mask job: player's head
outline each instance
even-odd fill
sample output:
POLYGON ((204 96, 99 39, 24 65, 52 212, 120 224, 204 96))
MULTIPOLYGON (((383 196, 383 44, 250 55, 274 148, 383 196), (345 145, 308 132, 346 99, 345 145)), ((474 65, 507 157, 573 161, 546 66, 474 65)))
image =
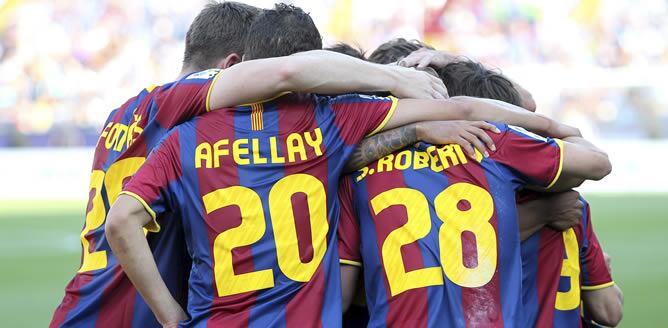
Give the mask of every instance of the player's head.
POLYGON ((272 9, 264 10, 254 21, 247 36, 246 45, 244 52, 244 60, 285 56, 304 51, 322 49, 322 39, 320 34, 309 14, 305 13, 301 8, 295 6, 279 3, 272 9))
POLYGON ((434 49, 434 48, 418 40, 408 40, 401 38, 397 38, 381 44, 376 50, 375 49, 369 57, 369 61, 381 64, 387 64, 399 61, 413 52, 421 48, 434 49))
POLYGON ((324 50, 332 51, 343 54, 363 60, 367 60, 365 56, 365 52, 360 48, 356 48, 344 42, 341 42, 334 45, 324 48, 324 50))
POLYGON ((227 2, 211 2, 199 13, 190 26, 186 36, 186 42, 184 56, 184 66, 194 70, 202 70, 212 68, 226 68, 241 61, 245 44, 246 35, 253 21, 261 10, 255 7, 237 2, 229 1, 227 2))
POLYGON ((450 96, 470 96, 500 100, 518 106, 522 107, 522 101, 519 93, 514 87, 512 82, 498 72, 486 68, 479 63, 468 60, 462 60, 454 62, 448 64, 438 72, 446 87, 450 96))

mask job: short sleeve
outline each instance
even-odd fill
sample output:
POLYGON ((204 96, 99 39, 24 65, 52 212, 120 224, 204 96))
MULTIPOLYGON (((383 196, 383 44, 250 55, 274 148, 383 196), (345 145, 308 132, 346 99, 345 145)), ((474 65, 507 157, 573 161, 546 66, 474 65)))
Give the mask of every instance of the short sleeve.
POLYGON ((580 257, 581 275, 582 282, 581 287, 582 290, 595 290, 605 288, 614 285, 613 280, 607 266, 602 248, 593 229, 591 218, 590 206, 584 199, 580 199, 584 204, 582 221, 579 228, 583 230, 583 240, 580 251, 581 255, 580 257))
POLYGON ((382 97, 353 94, 346 94, 329 99, 329 104, 336 117, 335 121, 342 137, 347 144, 356 144, 365 137, 376 133, 383 129, 394 113, 397 105, 397 99, 393 97, 382 97))
POLYGON ((167 128, 171 128, 187 120, 210 110, 209 105, 209 100, 212 87, 215 81, 223 71, 219 69, 211 69, 191 74, 171 84, 160 87, 155 96, 155 104, 158 110, 156 118, 162 127, 167 128))
POLYGON ((159 231, 160 227, 156 219, 163 213, 171 210, 172 206, 171 202, 175 201, 172 196, 173 193, 170 189, 173 182, 177 181, 181 175, 181 167, 179 153, 178 130, 174 130, 168 135, 158 147, 152 152, 144 163, 128 182, 121 193, 128 195, 138 200, 152 217, 153 221, 146 226, 147 230, 153 232, 159 231))
POLYGON ((337 233, 338 235, 339 254, 341 263, 350 265, 361 266, 360 239, 359 224, 355 216, 352 201, 352 184, 350 178, 346 177, 341 179, 338 192, 340 202, 341 214, 337 233))
POLYGON ((518 127, 504 125, 499 127, 503 135, 497 143, 497 151, 492 153, 490 158, 511 168, 524 185, 531 185, 546 188, 552 187, 556 182, 560 176, 563 164, 563 143, 560 139, 545 138, 532 133, 518 127))

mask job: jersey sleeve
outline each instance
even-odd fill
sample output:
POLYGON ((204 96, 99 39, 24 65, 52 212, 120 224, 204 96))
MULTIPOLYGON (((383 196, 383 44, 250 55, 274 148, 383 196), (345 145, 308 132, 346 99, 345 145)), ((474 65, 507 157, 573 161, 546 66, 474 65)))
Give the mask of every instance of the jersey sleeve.
POLYGON ((173 130, 149 156, 146 161, 133 176, 124 187, 121 193, 128 195, 138 200, 152 217, 152 222, 145 227, 148 231, 155 232, 159 232, 160 228, 156 218, 161 214, 175 208, 173 202, 177 200, 173 196, 173 183, 178 181, 181 175, 181 167, 179 153, 178 130, 173 130))
POLYGON ((609 271, 602 248, 597 238, 592 226, 590 206, 582 197, 581 200, 584 204, 582 220, 578 228, 582 229, 583 240, 581 244, 580 253, 583 255, 580 257, 581 275, 581 290, 596 290, 608 287, 614 285, 614 282, 609 271))
POLYGON ((219 69, 212 69, 191 74, 171 84, 160 87, 155 96, 155 103, 158 109, 156 118, 162 127, 169 129, 187 120, 210 110, 209 104, 209 100, 212 87, 215 81, 223 71, 219 69))
POLYGON ((559 178, 562 170, 563 162, 563 143, 560 139, 545 138, 532 133, 518 127, 503 125, 498 127, 503 134, 497 144, 497 151, 492 153, 490 158, 499 163, 506 165, 514 171, 522 184, 542 187, 548 189, 554 185, 559 178))
POLYGON ((360 239, 359 224, 355 216, 352 202, 352 184, 350 178, 345 177, 341 179, 338 192, 340 202, 341 213, 337 232, 338 239, 340 263, 350 265, 361 266, 360 239))
POLYGON ((393 97, 382 97, 353 94, 347 94, 335 97, 329 99, 329 103, 336 116, 335 122, 346 144, 356 144, 366 136, 372 135, 378 132, 385 126, 392 116, 397 106, 397 98, 393 97))

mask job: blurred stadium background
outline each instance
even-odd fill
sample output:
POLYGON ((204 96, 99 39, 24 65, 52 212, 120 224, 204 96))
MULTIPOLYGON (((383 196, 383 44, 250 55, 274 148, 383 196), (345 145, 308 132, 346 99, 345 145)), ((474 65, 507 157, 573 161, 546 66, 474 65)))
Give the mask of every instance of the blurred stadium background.
MULTIPOLYGON (((606 181, 584 185, 582 191, 592 202, 595 227, 606 250, 612 255, 615 279, 625 291, 626 309, 622 327, 668 327, 663 298, 668 292, 668 174, 663 169, 668 161, 668 2, 664 0, 573 0, 551 1, 529 0, 333 0, 311 1, 289 1, 310 11, 328 45, 343 40, 370 51, 392 37, 420 38, 440 49, 474 58, 498 68, 532 90, 540 111, 581 128, 585 136, 603 145, 613 160, 614 172, 606 181)), ((66 283, 79 266, 79 230, 83 222, 92 150, 107 113, 146 85, 169 81, 179 73, 186 28, 205 2, 176 0, 0 0, 0 317, 5 327, 46 327, 66 283)), ((270 7, 274 1, 245 1, 261 7, 270 7)))

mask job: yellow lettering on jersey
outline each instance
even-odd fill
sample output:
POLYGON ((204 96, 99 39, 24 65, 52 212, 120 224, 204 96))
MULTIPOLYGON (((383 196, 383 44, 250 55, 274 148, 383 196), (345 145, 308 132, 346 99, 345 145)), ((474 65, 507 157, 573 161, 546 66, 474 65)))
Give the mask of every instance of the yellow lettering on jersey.
POLYGON ((295 162, 295 154, 299 154, 302 161, 306 159, 306 150, 304 146, 304 142, 301 135, 296 133, 291 133, 287 138, 286 143, 287 147, 288 159, 289 162, 295 162))
POLYGON ((378 161, 377 170, 377 172, 387 172, 392 171, 393 167, 392 162, 394 158, 394 157, 393 153, 382 158, 378 161))
POLYGON ((439 172, 443 171, 444 168, 440 165, 438 155, 433 153, 436 151, 436 146, 431 145, 433 146, 431 146, 427 148, 427 152, 429 155, 431 160, 430 163, 430 169, 435 172, 439 172))
POLYGON ((270 144, 270 154, 271 162, 273 163, 280 164, 285 163, 285 157, 279 155, 278 152, 278 146, 277 137, 273 136, 269 138, 270 144))
POLYGON ((254 138, 253 140, 252 138, 252 153, 253 163, 256 164, 266 164, 267 162, 267 158, 262 157, 259 151, 259 139, 254 138))
POLYGON ((195 168, 219 168, 221 165, 221 158, 225 156, 232 156, 234 161, 237 165, 243 165, 282 164, 287 162, 292 163, 311 159, 309 154, 313 154, 312 157, 318 157, 324 155, 323 146, 322 148, 323 139, 321 129, 317 128, 312 131, 301 134, 295 133, 288 135, 284 145, 287 153, 287 157, 279 155, 279 138, 273 135, 264 141, 260 138, 240 139, 235 140, 225 139, 218 140, 212 145, 208 142, 203 142, 197 145, 195 152, 195 168), (263 142, 269 144, 269 149, 262 147, 263 142), (307 152, 307 147, 311 148, 312 152, 307 152))
POLYGON ((247 139, 238 139, 233 142, 233 156, 234 160, 237 165, 246 165, 250 164, 250 160, 247 158, 242 158, 241 155, 247 155, 249 154, 249 150, 247 147, 249 140, 247 139), (242 144, 243 145, 247 146, 242 148, 242 144))
POLYGON ((202 161, 204 161, 204 168, 212 168, 211 146, 210 144, 205 142, 206 143, 201 143, 196 147, 195 156, 195 168, 202 168, 202 161))
POLYGON ((412 152, 408 150, 405 150, 401 152, 395 157, 394 166, 395 168, 400 170, 404 170, 410 167, 411 166, 412 156, 412 152))
POLYGON ((229 140, 227 139, 222 139, 218 141, 213 145, 214 159, 214 167, 217 168, 220 166, 220 157, 229 155, 229 149, 225 148, 222 149, 219 147, 224 146, 229 146, 229 140))
POLYGON ((321 147, 322 141, 322 134, 321 130, 318 128, 314 130, 315 138, 313 138, 310 132, 306 132, 304 135, 306 140, 306 143, 312 147, 318 157, 323 155, 321 147))
POLYGON ((415 152, 414 161, 414 169, 418 170, 421 169, 429 167, 430 163, 429 159, 430 159, 429 155, 425 152, 419 151, 420 152, 415 152))

